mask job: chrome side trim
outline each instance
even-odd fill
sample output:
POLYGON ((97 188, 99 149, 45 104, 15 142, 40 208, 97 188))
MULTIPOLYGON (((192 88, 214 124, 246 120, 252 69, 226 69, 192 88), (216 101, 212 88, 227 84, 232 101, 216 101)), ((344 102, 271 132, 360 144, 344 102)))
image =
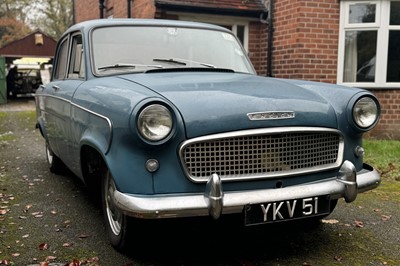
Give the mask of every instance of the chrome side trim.
MULTIPOLYGON (((327 195, 332 199, 336 199, 348 196, 353 199, 359 193, 374 189, 380 184, 380 174, 373 167, 367 166, 357 174, 356 190, 347 195, 346 188, 346 184, 341 181, 351 181, 349 180, 343 180, 342 174, 322 181, 277 189, 263 189, 247 191, 235 191, 223 192, 223 199, 218 201, 222 203, 222 214, 241 213, 247 204, 265 203, 327 195)), ((114 192, 116 206, 120 209, 127 215, 139 218, 150 219, 201 216, 213 215, 206 195, 210 189, 205 189, 205 193, 189 194, 134 195, 122 193, 118 191, 114 192)), ((352 171, 351 163, 346 161, 342 170, 348 174, 352 171)))
MULTIPOLYGON (((87 112, 100 118, 105 120, 107 122, 110 134, 110 138, 108 141, 107 147, 105 151, 105 154, 107 154, 110 148, 112 140, 113 132, 113 128, 111 120, 107 117, 95 112, 90 110, 75 103, 69 100, 57 96, 45 94, 36 94, 35 97, 48 97, 52 98, 66 102, 72 106, 73 106, 83 111, 87 112)), ((41 106, 41 111, 43 110, 41 106)))

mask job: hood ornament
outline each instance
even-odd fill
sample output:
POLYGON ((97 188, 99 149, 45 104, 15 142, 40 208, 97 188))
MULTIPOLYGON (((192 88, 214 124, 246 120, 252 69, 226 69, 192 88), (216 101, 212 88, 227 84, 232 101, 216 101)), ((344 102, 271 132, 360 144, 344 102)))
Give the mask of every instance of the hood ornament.
POLYGON ((248 113, 247 115, 250 120, 258 121, 259 120, 269 120, 286 119, 290 119, 295 118, 295 112, 293 111, 269 111, 267 112, 260 112, 248 113))

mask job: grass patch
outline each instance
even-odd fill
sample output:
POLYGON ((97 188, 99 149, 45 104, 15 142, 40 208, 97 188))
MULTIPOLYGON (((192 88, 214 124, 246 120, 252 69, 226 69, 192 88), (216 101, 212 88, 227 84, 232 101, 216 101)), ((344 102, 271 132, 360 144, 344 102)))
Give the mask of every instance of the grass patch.
POLYGON ((382 177, 387 179, 392 180, 400 181, 400 141, 392 140, 368 140, 370 139, 364 141, 364 145, 365 152, 364 161, 378 169, 381 173, 382 177))
POLYGON ((0 134, 0 143, 6 142, 16 139, 16 138, 12 132, 10 130, 9 132, 1 133, 0 134))

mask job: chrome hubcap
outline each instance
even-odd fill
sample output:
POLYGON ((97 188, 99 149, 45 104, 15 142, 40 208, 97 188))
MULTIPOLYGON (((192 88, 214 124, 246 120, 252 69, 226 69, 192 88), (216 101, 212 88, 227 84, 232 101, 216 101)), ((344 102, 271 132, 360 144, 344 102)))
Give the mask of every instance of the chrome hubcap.
POLYGON ((105 192, 106 210, 107 219, 108 219, 110 227, 114 235, 119 235, 121 231, 122 217, 121 212, 116 208, 115 203, 112 196, 114 193, 116 189, 115 184, 111 177, 109 173, 108 172, 107 176, 105 192))
POLYGON ((46 146, 46 150, 47 160, 50 165, 52 164, 53 160, 53 155, 48 146, 46 146))

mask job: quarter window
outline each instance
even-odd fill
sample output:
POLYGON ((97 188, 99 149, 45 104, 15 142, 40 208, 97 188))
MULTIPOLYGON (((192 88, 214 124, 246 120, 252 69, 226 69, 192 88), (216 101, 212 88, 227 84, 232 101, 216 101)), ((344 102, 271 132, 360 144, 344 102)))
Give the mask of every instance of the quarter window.
POLYGON ((396 87, 400 87, 400 1, 380 0, 382 1, 341 1, 341 18, 339 42, 338 75, 338 83, 354 86, 375 88, 396 87))
POLYGON ((84 66, 83 47, 82 40, 82 36, 80 35, 74 35, 72 39, 72 43, 71 56, 69 66, 68 78, 75 79, 80 79, 85 77, 84 66))
POLYGON ((67 59, 68 53, 68 46, 67 37, 61 44, 59 47, 58 54, 54 76, 54 79, 58 80, 63 79, 65 78, 66 70, 67 59))

